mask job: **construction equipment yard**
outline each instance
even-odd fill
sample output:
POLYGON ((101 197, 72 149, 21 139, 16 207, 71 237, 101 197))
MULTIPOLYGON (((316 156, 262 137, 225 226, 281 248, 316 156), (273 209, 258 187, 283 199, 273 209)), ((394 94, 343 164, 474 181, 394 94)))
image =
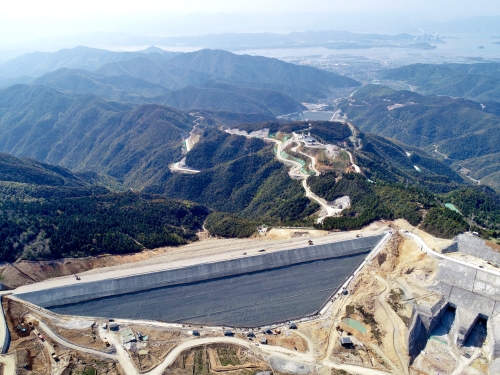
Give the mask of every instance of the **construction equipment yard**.
MULTIPOLYGON (((444 298, 433 290, 442 260, 461 259, 460 253, 441 254, 441 250, 451 248, 453 241, 432 238, 401 220, 358 232, 338 233, 318 237, 302 236, 276 240, 262 239, 252 240, 230 240, 226 251, 208 251, 218 240, 208 240, 187 246, 176 254, 166 250, 151 258, 110 268, 95 269, 79 274, 80 279, 65 277, 25 286, 2 298, 6 321, 11 337, 8 354, 0 357, 4 372, 51 374, 75 373, 90 374, 219 374, 329 374, 488 374, 495 365, 495 355, 491 342, 494 337, 489 323, 476 322, 460 344, 456 334, 460 320, 452 308, 443 308, 436 318, 416 355, 408 353, 415 345, 415 319, 444 298), (124 304, 120 309, 116 295, 86 299, 57 307, 41 307, 26 297, 63 287, 74 288, 93 282, 121 279, 149 273, 167 272, 173 268, 188 268, 210 260, 222 264, 250 258, 266 260, 258 264, 272 264, 272 259, 286 260, 282 253, 292 254, 311 237, 315 245, 306 245, 308 257, 315 247, 349 240, 360 243, 360 236, 365 241, 354 256, 323 257, 316 251, 317 259, 309 259, 217 278, 192 281, 123 295, 124 304), (162 301, 168 314, 158 317, 148 311, 161 311, 162 301), (128 309, 131 316, 112 316, 128 309), (168 267, 161 259, 170 259, 168 267), (132 305, 141 306, 132 312, 132 305), (190 321, 188 313, 197 318, 190 321), (352 263, 337 263, 347 259, 352 263), (206 315, 209 320, 198 320, 206 315), (201 289, 213 292, 199 293, 201 289)), ((108 281, 109 288, 116 284, 108 281)), ((483 316, 485 322, 492 318, 483 316)))

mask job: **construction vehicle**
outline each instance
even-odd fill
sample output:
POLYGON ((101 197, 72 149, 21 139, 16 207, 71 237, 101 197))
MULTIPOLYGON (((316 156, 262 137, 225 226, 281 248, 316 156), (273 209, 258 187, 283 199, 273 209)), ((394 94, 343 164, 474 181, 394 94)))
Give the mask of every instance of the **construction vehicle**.
POLYGON ((313 245, 313 241, 311 240, 309 240, 308 243, 308 245, 313 245))
POLYGON ((18 330, 24 333, 26 332, 26 328, 21 325, 17 325, 16 328, 18 330))

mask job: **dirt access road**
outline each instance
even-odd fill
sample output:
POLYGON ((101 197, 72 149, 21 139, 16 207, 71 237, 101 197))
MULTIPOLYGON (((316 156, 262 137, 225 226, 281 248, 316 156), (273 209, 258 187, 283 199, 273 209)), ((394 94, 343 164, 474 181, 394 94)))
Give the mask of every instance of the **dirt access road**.
MULTIPOLYGON (((201 345, 222 343, 239 345, 255 351, 259 351, 269 355, 277 356, 288 360, 293 359, 313 365, 318 364, 347 371, 353 374, 386 375, 389 373, 359 366, 339 364, 326 360, 317 362, 310 349, 307 353, 302 353, 281 347, 268 345, 262 345, 258 347, 252 346, 250 342, 236 337, 208 337, 206 338, 195 338, 187 340, 178 345, 172 349, 162 363, 152 370, 141 374, 144 375, 161 375, 176 359, 185 350, 201 345)), ((123 370, 126 375, 139 375, 139 372, 134 365, 128 354, 122 346, 118 334, 107 334, 106 339, 115 346, 117 350, 116 354, 110 354, 91 349, 78 346, 70 343, 56 335, 47 325, 39 320, 39 327, 47 337, 49 337, 60 345, 74 350, 83 352, 100 357, 114 360, 119 362, 123 370)))

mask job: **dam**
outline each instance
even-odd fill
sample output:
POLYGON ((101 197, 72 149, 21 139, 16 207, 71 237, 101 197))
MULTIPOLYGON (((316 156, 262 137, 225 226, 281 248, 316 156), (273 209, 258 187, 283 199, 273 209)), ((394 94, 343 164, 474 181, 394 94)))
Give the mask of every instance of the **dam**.
POLYGON ((14 293, 16 297, 60 314, 104 318, 115 318, 240 327, 257 327, 300 318, 317 313, 328 300, 363 261, 369 252, 381 242, 385 235, 377 235, 344 241, 271 252, 208 263, 203 263, 160 271, 72 284, 33 291, 14 293))

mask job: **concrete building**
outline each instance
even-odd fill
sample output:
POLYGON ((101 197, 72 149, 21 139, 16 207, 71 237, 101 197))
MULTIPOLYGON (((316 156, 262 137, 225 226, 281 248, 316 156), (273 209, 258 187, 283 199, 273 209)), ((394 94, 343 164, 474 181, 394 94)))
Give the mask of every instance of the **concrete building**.
POLYGON ((123 344, 125 344, 136 340, 135 336, 130 328, 126 328, 120 331, 120 332, 122 339, 123 344))
POLYGON ((345 337, 340 337, 340 344, 344 347, 349 348, 353 347, 353 343, 351 338, 347 336, 345 337))

